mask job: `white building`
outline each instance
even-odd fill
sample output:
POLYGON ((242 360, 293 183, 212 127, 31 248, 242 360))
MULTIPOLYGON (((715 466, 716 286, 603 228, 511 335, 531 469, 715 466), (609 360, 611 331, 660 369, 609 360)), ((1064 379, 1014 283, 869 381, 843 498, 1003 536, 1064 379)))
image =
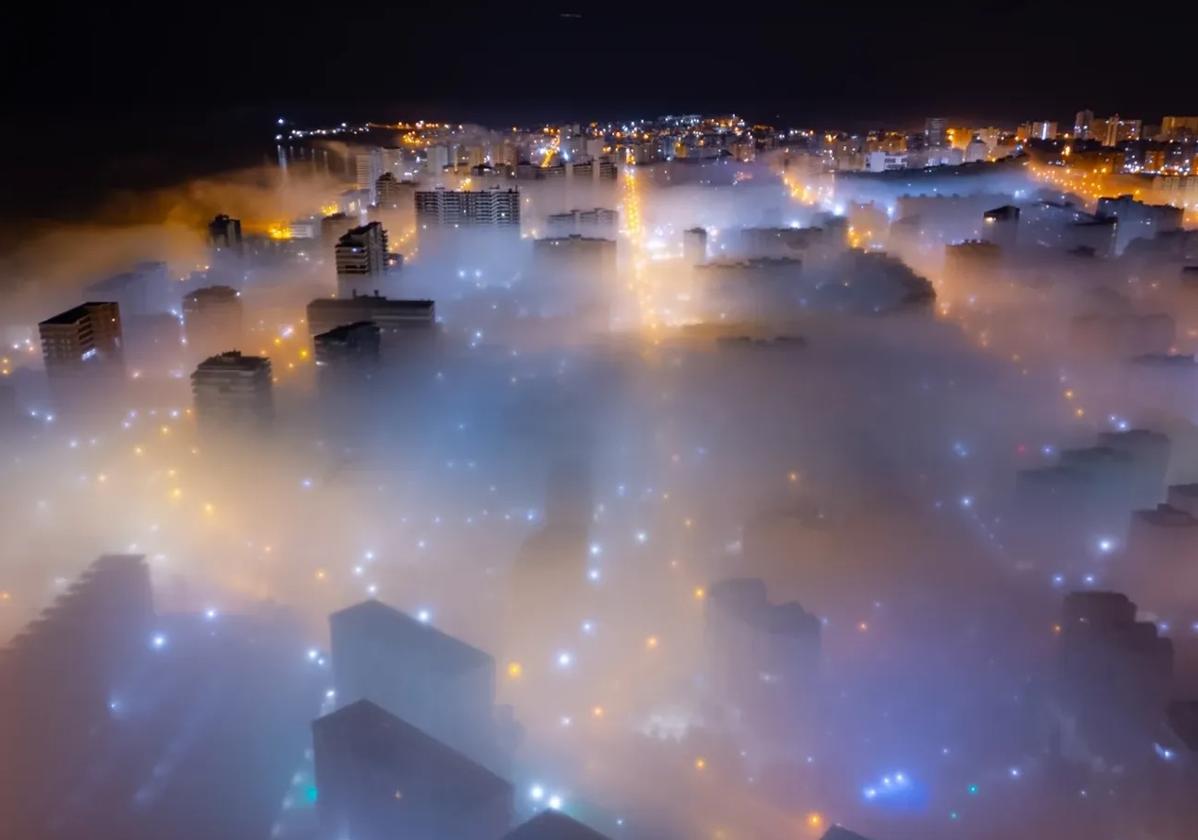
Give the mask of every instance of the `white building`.
POLYGON ((908 155, 904 152, 873 151, 866 156, 866 170, 872 172, 879 172, 900 170, 907 168, 908 155))
POLYGON ((373 205, 376 200, 375 186, 378 178, 383 173, 383 158, 381 149, 376 148, 363 153, 359 153, 356 157, 356 185, 359 190, 367 191, 369 195, 369 204, 373 205))
POLYGON ((335 257, 338 287, 338 294, 342 297, 351 297, 357 294, 365 294, 372 290, 378 278, 386 272, 387 236, 380 222, 372 222, 366 225, 352 229, 342 236, 335 247, 335 257))
POLYGON ((422 228, 472 225, 513 226, 518 230, 520 223, 520 195, 517 189, 493 189, 474 191, 456 191, 440 188, 430 191, 416 191, 415 196, 417 222, 422 228))

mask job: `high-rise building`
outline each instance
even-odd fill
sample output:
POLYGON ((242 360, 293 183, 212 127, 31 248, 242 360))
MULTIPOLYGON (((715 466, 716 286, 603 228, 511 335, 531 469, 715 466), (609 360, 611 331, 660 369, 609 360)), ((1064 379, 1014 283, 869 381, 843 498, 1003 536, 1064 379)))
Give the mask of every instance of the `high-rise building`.
POLYGON ((337 367, 345 365, 369 365, 378 361, 380 354, 380 330, 374 322, 365 321, 339 326, 313 337, 316 365, 324 367, 337 367))
POLYGON ((219 251, 229 251, 240 253, 242 245, 242 236, 240 220, 232 218, 224 214, 219 214, 208 224, 209 240, 212 247, 219 251))
POLYGON ((689 265, 698 265, 707 261, 707 242, 708 238, 706 229, 702 227, 693 227, 683 232, 683 253, 684 261, 689 265))
POLYGON ((119 305, 122 316, 127 320, 140 316, 163 313, 177 305, 178 298, 172 287, 165 261, 147 261, 136 264, 131 270, 112 275, 90 284, 83 289, 83 297, 92 300, 114 301, 119 305))
POLYGON ((367 151, 358 153, 355 158, 356 184, 358 190, 362 190, 368 193, 368 203, 372 205, 376 203, 376 182, 383 172, 383 162, 381 149, 375 148, 367 151))
POLYGON ((200 423, 214 428, 225 425, 257 425, 269 421, 273 414, 272 377, 269 358, 244 355, 238 351, 229 351, 209 358, 202 362, 191 375, 191 380, 197 418, 200 423))
POLYGON ((340 238, 335 248, 335 259, 339 297, 350 297, 376 290, 380 278, 387 271, 387 234, 380 222, 371 222, 366 225, 351 229, 340 238))
POLYGON ((404 168, 404 149, 401 147, 384 147, 380 150, 381 156, 382 170, 383 174, 391 173, 397 181, 402 179, 404 168))
POLYGON ((427 733, 369 700, 358 700, 318 719, 312 725, 318 815, 322 837, 361 840, 393 840, 400 837, 417 839, 494 840, 509 829, 513 814, 513 790, 509 783, 427 733))
POLYGON ((242 326, 242 304, 239 292, 231 287, 222 285, 198 288, 184 296, 182 303, 185 330, 189 345, 206 352, 220 345, 228 346, 239 339, 242 326))
POLYGON ((1137 200, 1131 195, 1123 195, 1118 197, 1107 197, 1098 199, 1097 214, 1101 217, 1113 217, 1117 219, 1115 242, 1115 254, 1122 254, 1125 249, 1135 238, 1152 238, 1159 234, 1181 229, 1184 213, 1182 208, 1169 205, 1158 205, 1146 204, 1137 200))
POLYGON ((987 160, 989 155, 990 149, 988 145, 978 134, 974 134, 964 149, 963 163, 983 162, 987 160))
POLYGON ((1093 111, 1087 109, 1076 112, 1073 130, 1073 135, 1075 139, 1082 140, 1092 139, 1093 133, 1094 116, 1093 111))
POLYGON ((425 169, 428 174, 439 177, 450 163, 450 155, 448 147, 444 145, 432 145, 425 150, 426 156, 426 160, 425 169))
POLYGON ((87 302, 40 322, 39 327, 43 356, 47 372, 51 377, 74 374, 102 367, 116 370, 122 368, 122 331, 119 307, 116 302, 87 302))
POLYGON ((520 192, 515 189, 492 189, 476 191, 456 191, 439 188, 431 191, 416 191, 415 202, 417 223, 423 228, 442 227, 477 226, 509 227, 518 232, 520 223, 520 192))
POLYGON ((500 765, 495 714, 495 662, 489 655, 379 601, 370 600, 330 615, 334 687, 340 705, 368 699, 415 727, 487 767, 500 765))
POLYGON ((1018 207, 1011 205, 1005 205, 984 212, 981 236, 984 241, 997 245, 1003 248, 1009 248, 1016 245, 1019 225, 1020 211, 1018 207))
POLYGON ((947 132, 948 126, 947 119, 942 117, 931 117, 926 119, 925 124, 925 136, 928 147, 942 147, 948 144, 947 132))
POLYGON ((564 237, 539 238, 533 244, 534 266, 539 269, 565 274, 570 271, 580 272, 590 278, 609 279, 614 275, 616 268, 616 242, 611 239, 570 234, 564 237))
POLYGON ((763 726, 783 727, 804 704, 818 668, 821 624, 817 617, 806 612, 798 603, 773 604, 768 601, 765 583, 761 579, 737 578, 719 582, 709 587, 706 599, 705 632, 713 683, 724 697, 730 698, 763 726))
POLYGON ((328 331, 336 327, 363 321, 374 322, 384 334, 425 332, 436 323, 435 304, 432 300, 415 300, 389 299, 378 294, 353 296, 346 298, 318 298, 309 303, 307 310, 307 320, 310 333, 314 336, 328 331))
POLYGON ((1045 140, 1055 140, 1059 133, 1057 121, 1036 121, 1031 123, 1030 128, 1030 139, 1045 140))
POLYGON ((381 208, 392 209, 399 209, 408 205, 414 192, 414 183, 400 180, 400 178, 388 170, 382 174, 376 182, 376 205, 381 208))
POLYGON ((613 237, 617 231, 618 211, 602 208, 595 208, 591 210, 573 210, 563 213, 548 215, 546 222, 547 233, 551 236, 566 236, 571 234, 598 235, 613 237))
POLYGON ((1198 116, 1163 116, 1161 126, 1160 133, 1161 139, 1175 139, 1187 137, 1198 137, 1198 116))
POLYGON ((1097 762, 1120 764, 1140 754, 1144 744, 1162 725, 1171 688, 1173 664, 1172 641, 1159 635, 1155 623, 1137 620, 1137 606, 1121 593, 1089 591, 1071 593, 1065 597, 1060 621, 1057 681, 1053 691, 1052 717, 1055 746, 1063 757, 1095 767, 1097 762))
POLYGON ((0 684, 13 688, 0 693, 0 802, 5 838, 125 838, 129 840, 267 837, 278 814, 279 793, 286 788, 308 739, 305 728, 318 708, 324 678, 292 656, 299 628, 279 610, 263 610, 249 615, 155 612, 149 568, 142 556, 114 555, 100 557, 55 600, 54 604, 0 650, 0 684))
POLYGON ((1125 142, 1140 139, 1142 127, 1142 120, 1123 120, 1117 114, 1112 116, 1103 118, 1095 118, 1093 125, 1092 136, 1107 147, 1114 147, 1125 142))

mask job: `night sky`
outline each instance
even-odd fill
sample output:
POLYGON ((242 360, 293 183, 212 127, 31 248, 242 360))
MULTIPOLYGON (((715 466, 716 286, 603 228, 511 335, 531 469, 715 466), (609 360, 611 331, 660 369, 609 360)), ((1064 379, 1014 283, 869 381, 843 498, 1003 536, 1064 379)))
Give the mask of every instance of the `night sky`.
POLYGON ((246 146, 268 140, 277 114, 302 124, 417 117, 493 123, 606 119, 734 110, 753 120, 817 127, 915 126, 931 113, 998 123, 1037 118, 1068 120, 1081 107, 1154 121, 1163 113, 1198 112, 1198 93, 1183 40, 1198 21, 1196 3, 1153 4, 1141 29, 1116 13, 1076 5, 1050 10, 1033 3, 932 5, 835 3, 781 5, 673 3, 561 5, 420 3, 384 9, 370 3, 141 3, 114 9, 97 4, 73 13, 28 5, 11 12, 0 32, 5 107, 11 128, 3 133, 10 206, 58 172, 101 189, 189 175, 244 161, 246 146))

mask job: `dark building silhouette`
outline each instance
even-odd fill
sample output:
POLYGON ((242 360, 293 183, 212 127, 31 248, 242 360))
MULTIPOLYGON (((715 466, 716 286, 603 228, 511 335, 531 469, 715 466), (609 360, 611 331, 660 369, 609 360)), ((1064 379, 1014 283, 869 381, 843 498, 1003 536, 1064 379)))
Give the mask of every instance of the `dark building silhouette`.
POLYGON ((870 839, 840 826, 832 826, 821 838, 821 840, 868 840, 870 839))
POLYGON ((558 811, 546 810, 525 822, 504 836, 501 840, 609 840, 606 836, 592 829, 588 826, 558 811))
POLYGON ((328 331, 336 327, 366 321, 374 322, 383 334, 392 335, 423 332, 435 324, 435 303, 430 300, 407 300, 389 299, 378 294, 370 295, 356 295, 344 298, 317 298, 307 306, 307 317, 310 333, 314 336, 328 331))
POLYGON ((368 700, 360 700, 316 720, 312 725, 317 792, 317 808, 323 837, 362 840, 445 840, 492 840, 503 835, 512 822, 513 794, 511 785, 482 766, 368 700))
POLYGON ((361 321, 336 327, 313 337, 316 364, 323 367, 340 368, 351 366, 369 366, 378 362, 380 354, 380 331, 377 325, 369 321, 361 321))
POLYGON ((330 615, 334 682, 339 704, 344 705, 367 699, 452 748, 489 767, 505 771, 508 758, 503 744, 510 739, 496 720, 495 697, 495 662, 489 655, 379 601, 369 600, 330 615))
POLYGON ((111 275, 88 285, 83 290, 83 297, 92 300, 113 301, 117 303, 123 316, 127 319, 135 317, 163 313, 177 303, 178 297, 172 287, 165 262, 157 261, 138 262, 131 270, 111 275))
POLYGON ((18 838, 156 840, 267 836, 305 745, 304 725, 315 712, 323 681, 313 667, 294 655, 298 627, 279 611, 252 616, 156 615, 148 571, 142 556, 102 556, 39 618, 26 627, 0 655, 0 758, 0 836, 18 838))
POLYGON ((212 247, 219 251, 229 251, 240 253, 242 246, 242 234, 240 220, 232 218, 224 214, 218 214, 209 224, 209 240, 212 247))
POLYGON ((706 600, 705 635, 709 657, 712 685, 721 697, 744 709, 748 718, 766 726, 776 726, 804 707, 814 678, 818 671, 821 623, 817 617, 808 613, 797 603, 771 604, 768 599, 765 583, 761 579, 737 578, 715 583, 708 588, 706 600))
POLYGON ((243 310, 240 294, 235 288, 223 285, 215 285, 196 289, 183 297, 182 308, 187 339, 192 348, 205 352, 212 352, 223 346, 235 346, 241 335, 243 310))
POLYGON ((273 417, 273 384, 270 360, 264 357, 242 355, 239 351, 229 351, 208 358, 198 366, 191 376, 192 388, 198 422, 210 428, 264 425, 273 417))
POLYGON ((1159 637, 1155 623, 1136 621, 1136 605, 1120 592, 1075 592, 1065 596, 1060 625, 1057 677, 1053 694, 1051 730, 1056 749, 1067 760, 1089 763, 1122 764, 1146 753, 1151 736, 1161 726, 1172 687, 1173 648, 1170 639, 1159 637))

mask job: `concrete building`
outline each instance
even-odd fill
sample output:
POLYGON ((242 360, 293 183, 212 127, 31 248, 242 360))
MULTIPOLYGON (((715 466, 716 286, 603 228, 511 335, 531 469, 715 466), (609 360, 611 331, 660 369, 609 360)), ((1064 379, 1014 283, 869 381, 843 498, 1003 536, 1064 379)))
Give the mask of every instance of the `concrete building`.
POLYGON ((495 710, 495 662, 488 654, 446 634, 426 623, 372 599, 330 615, 334 686, 341 706, 366 698, 471 759, 493 769, 506 765, 508 758, 502 754, 495 710))
POLYGON ((685 263, 692 266, 702 264, 707 261, 707 242, 708 238, 706 229, 702 227, 695 227, 683 231, 683 258, 685 263))
POLYGON ((1158 635, 1156 624, 1136 620, 1137 607, 1126 595, 1114 592, 1074 592, 1065 597, 1059 627, 1058 667, 1051 703, 1051 743, 1057 753, 1067 760, 1087 764, 1123 764, 1144 755, 1144 746, 1162 723, 1171 688, 1173 656, 1172 641, 1158 635))
POLYGON ((240 253, 242 246, 242 236, 240 220, 232 218, 224 214, 219 214, 208 224, 209 240, 212 247, 218 251, 228 251, 236 253, 240 253))
POLYGON ((345 298, 318 298, 309 303, 306 311, 310 334, 314 336, 340 326, 366 321, 376 323, 383 335, 426 331, 435 324, 435 303, 430 300, 405 300, 391 299, 378 295, 358 295, 345 298))
POLYGON ((1182 208, 1164 204, 1146 204, 1135 199, 1131 194, 1111 198, 1099 198, 1097 208, 1097 216, 1102 217, 1114 217, 1117 221, 1115 236, 1115 253, 1120 255, 1135 238, 1152 238, 1161 233, 1167 233, 1182 229, 1184 213, 1182 208))
POLYGON ((547 232, 551 237, 567 236, 574 234, 614 238, 618 225, 618 211, 601 208, 595 208, 590 210, 575 209, 564 213, 548 215, 546 224, 547 232))
POLYGON ((102 368, 119 371, 123 365, 122 329, 119 305, 114 302, 94 302, 87 302, 40 322, 39 331, 46 370, 49 376, 73 375, 102 368))
POLYGON ((358 153, 355 158, 356 185, 358 190, 365 191, 368 197, 368 204, 373 205, 377 202, 376 186, 378 179, 383 173, 383 161, 381 149, 375 148, 367 151, 358 153))
POLYGON ((377 291, 381 279, 387 270, 387 234, 380 222, 370 222, 369 224, 354 228, 340 237, 335 248, 335 259, 339 297, 350 297, 377 291))
POLYGON ((96 559, 78 579, 60 589, 55 603, 0 650, 0 680, 15 690, 0 692, 0 803, 6 838, 100 838, 196 840, 269 836, 284 791, 307 744, 306 727, 318 707, 324 681, 294 658, 295 637, 301 630, 277 609, 245 614, 222 613, 217 621, 199 613, 158 613, 153 602, 150 572, 143 556, 111 555, 96 559))
POLYGON ((1161 138, 1168 140, 1185 138, 1198 137, 1198 116, 1181 116, 1171 115, 1162 117, 1160 133, 1161 138))
POLYGON ((216 285, 197 289, 184 296, 182 303, 183 318, 188 344, 204 352, 220 345, 228 346, 240 339, 243 312, 240 292, 228 286, 216 285))
POLYGON ((121 314, 127 319, 145 315, 159 314, 167 311, 177 304, 178 297, 168 276, 166 263, 158 261, 140 262, 129 271, 118 273, 90 284, 83 289, 83 298, 91 300, 115 301, 119 305, 121 314))
POLYGON ((1142 120, 1122 120, 1117 114, 1103 118, 1096 118, 1093 124, 1092 136, 1106 147, 1115 147, 1125 142, 1139 140, 1142 132, 1142 120))
POLYGON ((439 188, 435 190, 415 191, 415 202, 417 223, 421 228, 481 226, 507 227, 519 232, 521 203, 519 190, 513 189, 492 189, 476 191, 456 191, 439 188))
POLYGON ((358 700, 316 720, 312 725, 318 814, 322 837, 361 840, 393 840, 400 837, 415 840, 495 840, 509 829, 513 815, 513 789, 508 782, 416 727, 369 700, 358 700))
POLYGON ((268 422, 273 415, 272 374, 269 358, 244 355, 238 351, 228 351, 208 358, 198 366, 191 376, 196 415, 199 422, 210 427, 259 425, 268 422))
POLYGON ((1198 581, 1198 484, 1170 485, 1164 503, 1132 513, 1125 551, 1120 559, 1122 566, 1117 570, 1116 580, 1139 600, 1159 611, 1191 615, 1194 609, 1191 594, 1198 581))
POLYGON ((983 240, 1005 249, 1013 248, 1017 244, 1020 215, 1020 209, 1012 205, 1005 205, 985 211, 983 215, 983 225, 981 233, 983 240))
POLYGON ((925 135, 927 146, 935 148, 942 147, 948 145, 948 139, 947 135, 948 123, 947 119, 942 117, 930 117, 925 122, 925 135))
POLYGON ((602 279, 614 277, 616 267, 616 241, 610 239, 573 234, 564 237, 540 238, 533 243, 533 256, 535 267, 542 271, 581 271, 591 277, 602 279))
POLYGON ((380 355, 380 331, 377 325, 369 321, 363 321, 336 327, 313 337, 315 362, 320 367, 338 367, 346 365, 370 365, 378 362, 380 355))
POLYGON ((1036 121, 1031 123, 1030 130, 1030 139, 1035 139, 1044 141, 1057 139, 1059 132, 1058 127, 1058 123, 1053 121, 1036 121))
POLYGON ((990 147, 979 135, 975 134, 967 144, 964 150, 963 163, 971 163, 983 162, 988 159, 990 152, 990 147))
POLYGON ((712 682, 719 695, 731 699, 752 719, 767 727, 793 722, 793 715, 804 707, 819 666, 821 624, 817 617, 808 613, 797 603, 773 604, 768 601, 765 583, 761 579, 737 578, 714 583, 707 590, 704 631, 712 682))
POLYGON ((556 810, 545 810, 504 835, 500 840, 610 840, 606 837, 588 826, 556 810))
POLYGON ((897 171, 907 168, 908 156, 906 152, 879 151, 871 151, 866 155, 865 164, 866 171, 875 172, 897 171))
POLYGON ((431 145, 425 151, 425 169, 428 174, 436 177, 441 176, 450 163, 450 155, 449 148, 444 145, 431 145))
POLYGON ((1076 112, 1073 130, 1073 138, 1079 140, 1088 140, 1093 138, 1093 132, 1094 116, 1093 111, 1087 109, 1076 112))
POLYGON ((376 206, 387 209, 401 209, 409 206, 415 191, 415 183, 410 181, 403 181, 389 170, 383 173, 376 182, 376 206))

